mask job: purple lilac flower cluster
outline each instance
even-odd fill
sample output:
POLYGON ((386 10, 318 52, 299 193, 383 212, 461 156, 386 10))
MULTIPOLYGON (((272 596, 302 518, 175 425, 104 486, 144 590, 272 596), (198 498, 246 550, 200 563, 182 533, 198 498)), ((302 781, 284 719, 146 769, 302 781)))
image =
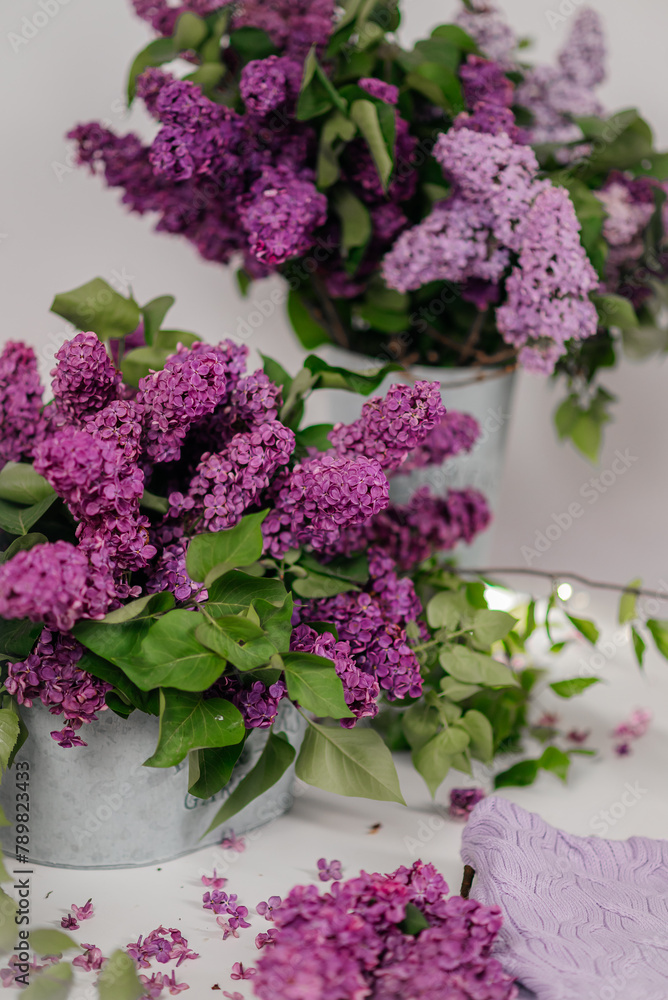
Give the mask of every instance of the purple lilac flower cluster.
POLYGON ((0 439, 0 469, 9 461, 19 462, 30 454, 40 424, 43 389, 40 382, 35 353, 30 347, 18 342, 8 341, 0 354, 0 427, 2 431, 0 439))
MULTIPOLYGON (((580 224, 566 190, 537 179, 538 163, 532 149, 517 142, 505 131, 476 131, 465 119, 462 126, 439 136, 433 153, 453 185, 453 193, 420 223, 402 234, 382 264, 387 284, 403 293, 433 279, 465 283, 472 278, 488 284, 492 292, 508 270, 512 252, 520 257, 506 281, 507 300, 496 311, 497 327, 507 343, 520 348, 519 360, 528 370, 549 374, 566 351, 568 342, 584 339, 596 333, 598 323, 596 310, 588 295, 599 287, 599 280, 579 239, 580 224)), ((476 286, 474 299, 482 294, 476 286)), ((482 297, 493 301, 494 294, 482 297)))
POLYGON ((166 964, 174 960, 177 968, 186 960, 199 958, 198 954, 189 949, 187 940, 178 929, 160 926, 144 937, 140 935, 136 942, 132 942, 127 945, 125 950, 135 963, 138 968, 150 968, 150 961, 154 960, 161 964, 166 964))
POLYGON ((271 913, 275 934, 264 937, 253 983, 255 994, 263 1000, 289 994, 295 1000, 337 1000, 341 996, 379 1000, 433 1000, 437 997, 455 996, 463 1000, 515 1000, 517 987, 490 953, 502 923, 501 910, 455 896, 446 899, 449 888, 434 866, 417 861, 411 868, 402 867, 387 875, 361 873, 359 877, 333 884, 330 891, 321 896, 316 885, 295 887, 271 913), (407 934, 402 925, 409 905, 419 910, 429 925, 417 934, 407 934))
MULTIPOLYGON (((302 623, 320 621, 333 622, 336 626, 340 640, 347 644, 359 670, 373 679, 390 700, 419 696, 423 690, 419 662, 408 641, 405 627, 408 622, 416 620, 423 609, 410 578, 397 576, 394 561, 377 548, 369 552, 370 581, 363 591, 340 594, 330 598, 310 600, 302 605, 298 613, 302 623)), ((348 688, 346 701, 354 712, 361 693, 366 698, 366 685, 361 686, 359 676, 344 677, 344 688, 352 683, 356 701, 348 702, 348 688)), ((364 707, 365 714, 376 715, 377 706, 369 704, 364 707)))
POLYGON ((8 674, 5 683, 8 692, 16 698, 18 703, 30 707, 38 698, 55 715, 63 715, 66 724, 62 731, 50 733, 62 747, 83 746, 87 744, 76 734, 82 725, 96 720, 100 711, 106 710, 105 695, 112 685, 94 677, 77 666, 85 650, 69 633, 44 629, 33 651, 24 662, 8 663, 8 674))
MULTIPOLYGON (((247 511, 269 510, 263 525, 266 555, 281 558, 289 548, 308 547, 324 560, 370 548, 370 579, 364 590, 303 604, 292 640, 291 650, 311 652, 334 661, 353 719, 375 716, 381 689, 392 699, 420 694, 419 664, 406 636, 406 624, 423 610, 410 582, 396 572, 484 528, 489 513, 476 491, 453 491, 440 502, 423 490, 407 511, 389 506, 389 477, 402 469, 442 460, 471 446, 479 428, 469 417, 445 412, 437 382, 392 387, 385 398, 376 397, 364 404, 362 416, 350 425, 339 424, 330 432, 331 449, 294 461, 295 433, 278 419, 282 405, 280 389, 261 371, 244 374, 246 350, 229 341, 178 348, 161 370, 140 379, 137 392, 128 391, 94 334, 79 334, 61 348, 53 375, 57 391, 47 422, 38 413, 25 444, 35 466, 67 506, 76 523, 76 543, 60 540, 21 551, 0 568, 0 616, 40 622, 46 627, 27 659, 8 665, 7 689, 28 707, 38 697, 66 726, 52 735, 63 746, 85 745, 77 731, 105 710, 108 685, 78 668, 84 649, 70 633, 81 618, 99 619, 128 599, 169 590, 180 603, 206 601, 208 592, 189 578, 185 559, 189 538, 204 526, 214 531, 235 526, 247 511), (139 506, 155 475, 170 497, 167 514, 150 518, 139 506), (318 620, 335 622, 340 634, 318 633, 307 623, 318 620)), ((288 691, 282 678, 269 686, 231 671, 221 677, 206 694, 227 697, 241 710, 247 728, 270 728, 288 691)))

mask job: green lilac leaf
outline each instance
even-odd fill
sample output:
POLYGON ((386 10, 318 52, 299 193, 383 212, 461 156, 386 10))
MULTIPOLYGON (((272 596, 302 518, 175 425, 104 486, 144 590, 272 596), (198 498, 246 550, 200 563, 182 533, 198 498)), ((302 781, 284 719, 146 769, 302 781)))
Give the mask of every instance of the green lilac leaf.
MULTIPOLYGON (((2 708, 11 711, 16 717, 18 721, 18 734, 8 758, 6 767, 11 768, 19 751, 26 741, 29 735, 29 731, 23 719, 20 714, 18 704, 15 698, 9 695, 2 696, 2 708)), ((0 816, 0 826, 3 825, 2 820, 4 817, 0 816)))
POLYGON ((175 304, 175 298, 170 295, 163 295, 153 299, 141 308, 144 330, 144 339, 147 345, 151 346, 157 333, 160 329, 163 321, 168 311, 175 304))
POLYGON ((16 661, 24 660, 30 653, 43 628, 42 623, 31 623, 29 619, 13 620, 7 620, 0 618, 0 656, 16 661))
POLYGON ((332 661, 314 654, 299 652, 287 653, 282 657, 289 697, 307 710, 320 717, 331 717, 335 719, 351 718, 355 717, 345 702, 343 685, 332 661))
POLYGON ((102 967, 97 983, 100 1000, 140 1000, 146 988, 140 982, 134 962, 126 952, 121 950, 116 950, 102 967))
POLYGON ((18 504, 32 506, 54 494, 53 489, 44 477, 37 473, 32 465, 24 463, 7 462, 0 471, 0 499, 18 504))
POLYGON ((399 925, 400 930, 406 935, 417 936, 422 930, 427 929, 430 925, 424 914, 418 907, 411 903, 406 903, 405 914, 404 920, 399 925))
POLYGON ((370 100, 356 100, 351 105, 349 114, 351 119, 358 127, 366 141, 375 164, 383 189, 386 191, 393 168, 393 158, 388 150, 385 138, 380 124, 378 107, 370 100))
POLYGON ((494 782, 495 789, 507 787, 524 787, 530 785, 535 781, 539 771, 539 761, 531 759, 519 762, 508 769, 496 775, 494 782))
POLYGON ((360 589, 348 581, 336 579, 335 577, 313 573, 309 573, 304 577, 296 577, 292 583, 292 589, 298 596, 311 599, 328 597, 360 589))
POLYGON ((314 317, 306 306, 302 297, 296 290, 291 290, 288 295, 287 304, 288 315, 292 326, 301 344, 305 349, 311 350, 331 341, 331 337, 325 326, 317 320, 314 317))
POLYGON ((33 506, 25 508, 0 500, 0 528, 12 535, 26 536, 31 527, 37 523, 57 499, 57 495, 54 493, 33 506))
MULTIPOLYGON (((620 600, 618 618, 619 624, 624 624, 637 618, 637 594, 628 592, 628 590, 622 594, 620 600)), ((636 578, 629 584, 629 588, 640 588, 642 584, 641 578, 636 578)))
POLYGON ((466 684, 456 680, 451 677, 443 677, 440 682, 440 688, 443 694, 453 702, 462 701, 478 692, 481 686, 474 684, 466 684))
POLYGON ((644 653, 646 648, 646 644, 644 640, 637 630, 632 626, 632 639, 636 658, 640 667, 642 668, 643 664, 644 653))
POLYGON ((181 762, 191 750, 232 746, 239 743, 246 734, 242 714, 235 705, 221 698, 204 699, 200 695, 164 688, 160 694, 160 726, 158 743, 154 754, 144 762, 144 766, 159 767, 172 767, 181 762))
POLYGON ((513 628, 517 621, 515 617, 502 611, 482 609, 477 611, 473 619, 473 636, 478 643, 485 646, 490 646, 495 642, 504 638, 513 628))
POLYGON ((256 578, 235 570, 216 579, 208 590, 208 600, 205 606, 208 613, 214 617, 245 614, 253 601, 260 599, 278 607, 282 607, 288 595, 283 583, 277 579, 256 578))
POLYGON ((10 708, 4 708, 0 710, 0 768, 3 770, 7 768, 10 757, 19 735, 19 719, 17 714, 10 708))
POLYGON ((469 734, 458 727, 450 727, 438 733, 418 750, 414 750, 412 756, 413 764, 425 781, 432 797, 446 776, 452 764, 452 757, 462 752, 468 747, 470 740, 469 734))
POLYGON ((403 733, 412 750, 418 750, 436 735, 441 725, 440 715, 435 706, 430 704, 424 700, 420 700, 410 707, 403 713, 402 722, 403 733))
POLYGON ((56 929, 46 929, 39 928, 30 931, 30 944, 36 955, 41 956, 60 954, 68 950, 75 948, 79 949, 79 944, 68 934, 56 929))
POLYGON ((594 646, 599 639, 599 631, 595 624, 590 620, 578 618, 567 614, 566 617, 577 630, 581 634, 594 646))
POLYGON ((222 674, 224 666, 219 656, 203 645, 196 637, 196 631, 202 620, 201 614, 183 609, 177 609, 159 618, 150 626, 137 651, 120 657, 107 657, 117 663, 140 690, 148 691, 156 687, 171 687, 182 691, 199 692, 206 690, 222 674))
POLYGON ((30 550, 34 546, 47 543, 48 541, 47 537, 41 533, 35 532, 20 536, 13 541, 4 551, 0 552, 0 565, 12 558, 17 552, 30 550))
POLYGON ((158 38, 151 42, 136 56, 129 73, 127 88, 127 100, 129 106, 134 99, 137 79, 145 69, 162 65, 177 57, 178 52, 172 38, 158 38))
POLYGON ((98 277, 75 289, 56 295, 51 305, 51 311, 66 319, 79 330, 94 332, 100 340, 123 338, 134 331, 139 324, 141 318, 140 309, 134 299, 125 297, 115 290, 105 281, 98 277))
POLYGON ((559 697, 567 699, 582 693, 588 688, 600 682, 600 677, 579 677, 552 683, 550 687, 559 697))
POLYGON ((429 600, 426 609, 427 621, 430 627, 435 629, 444 628, 455 631, 461 619, 461 601, 458 594, 441 591, 429 600))
POLYGON ((494 746, 494 734, 492 726, 488 719, 480 712, 476 710, 469 710, 462 717, 459 724, 466 730, 470 737, 471 743, 470 750, 476 758, 486 763, 492 762, 494 746))
POLYGON ((203 621, 196 630, 196 637, 206 648, 212 650, 220 657, 228 661, 240 670, 245 671, 254 670, 266 664, 277 651, 270 639, 266 636, 251 640, 242 645, 233 638, 223 629, 213 624, 203 621))
POLYGON ((258 352, 263 363, 263 368, 264 372, 271 381, 282 389, 283 397, 288 393, 292 383, 292 378, 279 362, 261 352, 258 352))
POLYGON ((195 536, 189 543, 186 558, 186 568, 189 575, 194 581, 209 583, 233 569, 252 564, 261 557, 263 547, 262 524, 268 514, 268 510, 244 516, 235 527, 217 532, 208 532, 195 536))
POLYGON ((311 722, 308 727, 296 765, 297 776, 307 783, 331 792, 342 795, 405 803, 400 790, 397 773, 390 753, 379 735, 371 729, 346 729, 339 727, 326 727, 311 722))
POLYGON ((316 355, 309 355, 304 362, 304 367, 317 377, 316 388, 328 388, 348 390, 366 396, 377 390, 387 376, 393 372, 403 370, 401 365, 394 363, 389 363, 379 368, 368 369, 355 371, 338 366, 330 365, 316 355))
POLYGON ((564 782, 566 782, 571 762, 569 756, 565 752, 554 746, 549 746, 544 751, 538 763, 540 767, 553 773, 564 782))
MULTIPOLYGON (((69 996, 73 983, 73 973, 72 966, 66 962, 60 962, 54 965, 49 966, 30 982, 28 988, 21 992, 21 996, 27 1000, 64 1000, 69 996)), ((114 1000, 123 1000, 120 996, 116 995, 114 1000)))
POLYGON ((439 657, 441 665, 446 672, 456 679, 464 683, 477 684, 488 687, 518 686, 518 680, 511 669, 491 657, 469 649, 461 644, 443 648, 439 657))
POLYGON ((270 732, 262 754, 252 771, 243 778, 218 811, 206 832, 207 833, 224 823, 278 782, 290 766, 295 758, 295 750, 283 734, 270 732))
POLYGON ((668 659, 668 620, 662 620, 648 619, 646 623, 654 641, 658 651, 663 657, 668 659))
POLYGON ((190 752, 189 760, 196 760, 196 775, 191 774, 191 778, 188 789, 189 793, 199 798, 206 799, 216 794, 229 782, 236 764, 245 746, 245 740, 235 745, 223 747, 202 749, 190 752))

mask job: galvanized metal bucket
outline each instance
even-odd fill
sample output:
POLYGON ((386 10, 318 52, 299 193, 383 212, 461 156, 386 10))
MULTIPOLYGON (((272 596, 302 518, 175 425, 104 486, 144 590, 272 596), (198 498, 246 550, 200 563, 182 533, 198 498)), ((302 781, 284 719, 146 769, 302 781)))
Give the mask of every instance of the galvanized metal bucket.
MULTIPOLYGON (((216 843, 232 832, 242 834, 270 822, 291 808, 294 778, 294 764, 272 788, 233 817, 232 822, 202 837, 221 805, 256 763, 267 740, 267 730, 255 730, 249 737, 228 785, 210 799, 202 800, 188 794, 188 764, 162 769, 142 766, 155 749, 158 738, 158 719, 135 711, 126 721, 109 710, 80 731, 88 746, 63 750, 51 737, 49 732, 60 727, 60 720, 39 703, 25 713, 30 734, 11 769, 4 774, 0 788, 0 803, 12 825, 18 808, 25 812, 24 793, 17 802, 17 781, 22 789, 28 775, 29 811, 29 841, 26 853, 29 862, 67 868, 120 868, 141 866, 169 860, 216 843)), ((280 707, 274 729, 285 733, 295 747, 300 746, 306 722, 287 700, 280 707)), ((0 838, 4 852, 16 857, 14 825, 1 829, 0 838)))

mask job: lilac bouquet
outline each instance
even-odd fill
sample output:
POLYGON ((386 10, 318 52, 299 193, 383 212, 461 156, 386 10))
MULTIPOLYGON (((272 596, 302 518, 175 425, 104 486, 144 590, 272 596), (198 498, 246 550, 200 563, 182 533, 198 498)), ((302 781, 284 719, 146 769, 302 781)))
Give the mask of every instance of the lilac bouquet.
MULTIPOLYGON (((444 409, 438 383, 418 382, 370 399, 352 424, 302 426, 305 398, 315 390, 335 386, 370 394, 388 370, 363 375, 328 366, 312 355, 294 379, 269 357, 257 371, 246 373, 246 348, 228 340, 210 346, 191 334, 162 328, 170 296, 140 306, 96 280, 56 298, 53 309, 74 319, 100 301, 92 319, 97 331, 79 332, 58 349, 48 404, 44 405, 34 351, 10 341, 0 356, 0 649, 5 697, 1 713, 14 736, 4 755, 5 764, 26 736, 17 712, 39 701, 60 721, 51 734, 65 749, 85 745, 85 729, 109 708, 124 718, 134 711, 160 716, 160 740, 148 765, 169 768, 194 755, 192 794, 207 798, 223 787, 250 731, 273 728, 280 703, 288 699, 308 717, 308 730, 296 767, 302 779, 344 793, 401 799, 392 761, 377 732, 354 724, 375 718, 381 700, 411 705, 423 695, 425 650, 447 648, 448 628, 422 604, 410 574, 440 551, 473 538, 490 520, 484 496, 470 488, 436 498, 423 489, 406 508, 390 503, 389 478, 472 447, 478 431, 472 418, 444 409)), ((480 713, 458 709, 457 759, 446 744, 438 762, 443 773, 472 753, 487 757, 492 747, 473 732, 480 713)), ((488 658, 468 673, 476 691, 520 686, 512 670, 488 658)), ((272 733, 259 768, 271 786, 296 756, 283 735, 272 733)), ((507 615, 501 633, 515 622, 507 615)))
POLYGON ((401 16, 395 0, 302 3, 285 0, 193 0, 174 7, 165 0, 132 0, 136 11, 159 35, 136 58, 129 75, 129 100, 137 95, 160 127, 150 143, 133 134, 121 136, 94 122, 73 129, 79 161, 120 189, 129 210, 157 217, 157 229, 186 237, 205 259, 237 267, 241 288, 274 272, 284 276, 289 317, 303 345, 310 349, 329 341, 384 361, 442 366, 521 366, 540 374, 561 373, 570 391, 556 415, 558 431, 592 457, 597 453, 612 397, 593 381, 598 370, 614 364, 622 348, 636 358, 666 347, 656 283, 666 281, 667 267, 664 202, 668 155, 654 152, 650 127, 632 110, 607 118, 594 90, 604 78, 604 37, 596 14, 585 8, 578 13, 555 67, 526 65, 516 35, 489 0, 466 0, 455 24, 440 25, 408 51, 396 39, 401 16), (180 57, 190 66, 185 77, 163 68, 180 57))
POLYGON ((294 887, 267 915, 274 927, 257 939, 262 951, 254 976, 248 971, 255 995, 263 1000, 289 996, 293 1000, 338 1000, 342 997, 375 1000, 434 1000, 451 996, 460 1000, 514 1000, 518 994, 513 980, 490 953, 502 923, 501 909, 457 896, 448 897, 448 885, 432 865, 417 861, 411 868, 401 867, 391 874, 362 874, 345 882, 335 881, 329 892, 321 896, 316 885, 294 887))

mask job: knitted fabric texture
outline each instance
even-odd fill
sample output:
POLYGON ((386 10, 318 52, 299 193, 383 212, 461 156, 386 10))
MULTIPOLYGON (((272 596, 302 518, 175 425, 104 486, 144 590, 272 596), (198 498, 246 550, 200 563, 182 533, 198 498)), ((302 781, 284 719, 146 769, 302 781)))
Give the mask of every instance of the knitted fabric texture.
POLYGON ((505 918, 493 953, 506 970, 539 1000, 666 1000, 668 987, 668 841, 636 837, 623 841, 573 836, 550 826, 539 817, 500 797, 488 797, 475 807, 463 833, 461 859, 477 871, 471 895, 484 904, 501 906, 505 918))

